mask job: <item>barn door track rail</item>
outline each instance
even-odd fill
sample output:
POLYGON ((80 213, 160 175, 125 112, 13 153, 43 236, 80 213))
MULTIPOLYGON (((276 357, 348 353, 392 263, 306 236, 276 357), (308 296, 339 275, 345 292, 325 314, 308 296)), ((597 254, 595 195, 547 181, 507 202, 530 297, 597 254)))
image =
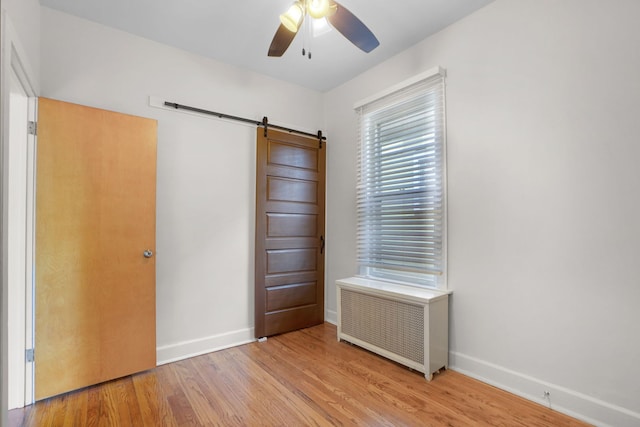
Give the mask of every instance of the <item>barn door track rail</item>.
POLYGON ((263 126, 266 138, 267 134, 267 129, 271 128, 291 133, 317 138, 321 147, 323 141, 327 140, 320 129, 317 134, 314 134, 269 123, 268 119, 266 116, 260 121, 227 114, 189 106, 167 101, 165 101, 164 106, 173 108, 202 114, 215 116, 222 119, 228 119, 253 124, 257 126, 263 126))

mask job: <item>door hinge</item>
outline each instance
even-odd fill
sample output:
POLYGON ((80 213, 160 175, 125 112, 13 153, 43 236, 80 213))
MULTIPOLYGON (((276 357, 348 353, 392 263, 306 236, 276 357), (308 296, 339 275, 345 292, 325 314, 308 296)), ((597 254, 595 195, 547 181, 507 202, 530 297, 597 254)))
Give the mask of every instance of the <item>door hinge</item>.
POLYGON ((32 347, 31 349, 27 349, 25 352, 25 356, 26 362, 34 362, 35 359, 34 350, 32 347))
POLYGON ((31 135, 37 135, 37 122, 33 121, 29 121, 28 124, 28 133, 31 135))

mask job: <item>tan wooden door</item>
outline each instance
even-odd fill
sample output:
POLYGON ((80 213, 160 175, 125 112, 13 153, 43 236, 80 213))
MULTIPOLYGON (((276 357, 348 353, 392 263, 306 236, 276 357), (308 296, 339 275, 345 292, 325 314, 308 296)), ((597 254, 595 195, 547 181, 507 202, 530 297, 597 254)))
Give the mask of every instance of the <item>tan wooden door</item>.
POLYGON ((38 107, 36 219, 35 362, 35 396, 37 400, 151 368, 156 365, 155 322, 155 256, 145 257, 144 250, 155 251, 156 120, 152 120, 48 99, 40 97, 38 107))
POLYGON ((324 321, 324 252, 325 188, 325 149, 320 147, 319 140, 270 130, 265 138, 264 129, 258 129, 257 142, 256 198, 255 315, 255 336, 260 337, 273 335, 319 324, 324 321))

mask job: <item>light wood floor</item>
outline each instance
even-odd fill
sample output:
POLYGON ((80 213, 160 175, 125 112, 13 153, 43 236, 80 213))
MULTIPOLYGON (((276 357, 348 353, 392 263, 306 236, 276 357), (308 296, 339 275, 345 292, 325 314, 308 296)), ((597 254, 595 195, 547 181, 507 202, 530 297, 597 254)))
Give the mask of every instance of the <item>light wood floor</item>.
POLYGON ((452 371, 440 373, 429 384, 422 375, 354 346, 336 341, 336 326, 326 324, 304 330, 269 338, 267 342, 249 344, 161 366, 152 370, 38 402, 28 408, 9 411, 10 426, 195 426, 211 425, 232 426, 316 426, 335 425, 392 426, 586 426, 583 423, 452 371))

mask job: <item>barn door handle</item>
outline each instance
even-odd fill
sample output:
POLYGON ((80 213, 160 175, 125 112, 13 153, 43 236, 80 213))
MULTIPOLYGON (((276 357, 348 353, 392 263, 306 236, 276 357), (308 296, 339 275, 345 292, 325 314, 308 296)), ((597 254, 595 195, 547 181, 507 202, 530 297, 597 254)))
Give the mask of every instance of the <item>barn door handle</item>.
POLYGON ((325 240, 323 236, 322 235, 320 236, 321 244, 320 252, 322 255, 324 250, 325 244, 325 240))

